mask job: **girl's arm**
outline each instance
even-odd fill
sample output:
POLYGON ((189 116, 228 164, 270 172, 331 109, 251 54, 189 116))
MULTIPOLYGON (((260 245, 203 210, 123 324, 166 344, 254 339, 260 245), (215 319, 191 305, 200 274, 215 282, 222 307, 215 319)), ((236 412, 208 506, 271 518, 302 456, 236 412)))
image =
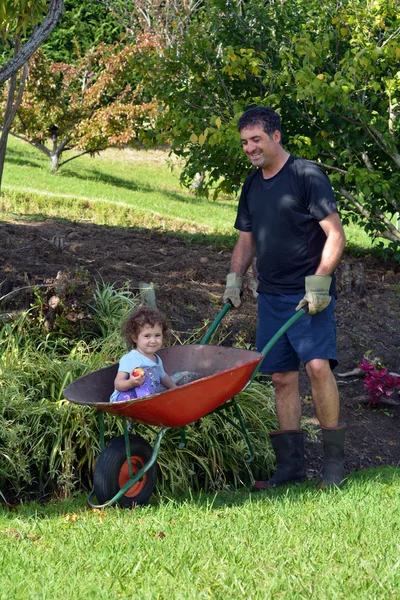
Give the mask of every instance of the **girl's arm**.
POLYGON ((118 371, 117 375, 114 381, 114 385, 115 389, 122 392, 144 384, 145 379, 145 375, 141 375, 135 378, 132 374, 122 371, 118 371))
POLYGON ((166 374, 160 381, 163 386, 169 389, 172 389, 178 387, 174 381, 172 380, 170 376, 166 374))

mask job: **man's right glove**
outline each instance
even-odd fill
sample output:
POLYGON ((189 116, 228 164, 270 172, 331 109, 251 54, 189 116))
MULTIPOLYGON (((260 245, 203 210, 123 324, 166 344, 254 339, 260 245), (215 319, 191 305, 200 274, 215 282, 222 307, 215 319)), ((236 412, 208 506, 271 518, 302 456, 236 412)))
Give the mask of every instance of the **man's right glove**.
POLYGON ((229 302, 236 308, 240 307, 241 303, 241 291, 244 278, 243 276, 240 276, 233 272, 227 275, 226 284, 226 288, 223 297, 224 304, 225 303, 229 302))
POLYGON ((312 315, 322 311, 328 306, 331 301, 329 294, 329 291, 332 279, 330 276, 320 275, 305 276, 305 289, 306 293, 304 297, 296 307, 296 311, 297 311, 308 305, 308 313, 312 315))

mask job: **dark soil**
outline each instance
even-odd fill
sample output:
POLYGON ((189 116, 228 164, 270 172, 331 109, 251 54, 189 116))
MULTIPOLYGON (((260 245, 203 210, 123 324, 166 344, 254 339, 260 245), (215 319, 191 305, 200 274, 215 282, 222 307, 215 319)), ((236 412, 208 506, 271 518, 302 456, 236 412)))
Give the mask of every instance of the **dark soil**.
MULTIPOLYGON (((59 287, 62 280, 75 281, 75 294, 66 318, 72 323, 78 319, 80 299, 95 280, 128 285, 133 291, 141 281, 155 283, 158 306, 167 314, 172 328, 183 343, 203 325, 205 319, 213 320, 221 307, 220 300, 230 259, 230 251, 192 244, 156 231, 133 229, 119 229, 89 224, 52 221, 34 222, 3 220, 0 224, 1 245, 0 250, 1 266, 0 271, 1 295, 9 294, 2 302, 1 311, 5 313, 30 306, 33 286, 39 285, 41 292, 49 298, 59 287)), ((400 267, 368 257, 357 259, 345 257, 338 270, 339 290, 337 309, 338 342, 340 363, 336 371, 341 397, 341 420, 347 423, 347 471, 385 465, 398 466, 400 462, 400 407, 398 391, 394 392, 390 403, 371 406, 361 376, 339 376, 353 370, 368 351, 371 357, 379 357, 389 371, 400 372, 400 267)), ((256 320, 256 301, 247 287, 242 308, 228 313, 216 343, 228 345, 236 341, 253 344, 256 320)), ((318 434, 317 441, 308 440, 306 446, 310 476, 316 475, 321 465, 321 442, 318 434)), ((301 386, 304 415, 317 426, 307 380, 302 371, 301 386)))

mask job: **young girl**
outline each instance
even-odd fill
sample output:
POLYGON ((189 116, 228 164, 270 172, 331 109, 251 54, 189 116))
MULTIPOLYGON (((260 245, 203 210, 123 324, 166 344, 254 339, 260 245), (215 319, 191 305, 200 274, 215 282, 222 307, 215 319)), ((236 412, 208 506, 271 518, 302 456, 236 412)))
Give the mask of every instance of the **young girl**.
POLYGON ((166 319, 162 313, 147 306, 143 306, 130 314, 122 326, 122 335, 126 343, 129 352, 120 359, 118 372, 114 382, 115 390, 110 398, 110 402, 117 402, 137 397, 138 388, 146 383, 151 384, 149 393, 156 393, 162 390, 162 386, 168 389, 177 387, 171 377, 165 373, 162 360, 156 353, 162 346, 163 335, 168 329, 166 319), (138 373, 134 372, 139 368, 143 369, 138 373))

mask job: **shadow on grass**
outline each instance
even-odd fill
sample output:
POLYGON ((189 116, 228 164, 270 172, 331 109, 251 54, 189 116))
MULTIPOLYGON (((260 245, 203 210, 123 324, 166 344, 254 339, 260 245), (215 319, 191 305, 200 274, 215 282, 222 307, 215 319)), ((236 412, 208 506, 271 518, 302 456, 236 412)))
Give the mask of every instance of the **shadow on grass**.
POLYGON ((400 488, 400 467, 387 467, 367 469, 348 474, 345 485, 341 488, 334 487, 323 490, 317 490, 318 480, 312 480, 297 484, 282 486, 266 492, 252 492, 250 488, 241 488, 236 491, 230 492, 221 491, 213 494, 202 492, 185 494, 177 496, 165 495, 157 500, 153 500, 151 504, 158 505, 167 501, 178 505, 185 504, 193 504, 201 508, 214 509, 239 506, 253 502, 278 502, 282 500, 289 500, 295 502, 301 502, 314 496, 322 495, 340 495, 350 493, 356 488, 377 483, 390 486, 395 480, 400 488))
MULTIPOLYGON (((90 180, 114 187, 136 192, 137 191, 144 193, 157 193, 165 196, 170 199, 186 204, 208 205, 211 201, 203 197, 196 196, 195 194, 188 195, 189 191, 182 191, 182 193, 172 191, 163 188, 158 185, 138 184, 135 180, 123 178, 104 173, 94 168, 92 169, 85 169, 86 175, 67 169, 63 169, 58 172, 58 176, 65 177, 69 177, 86 181, 90 180)), ((157 177, 155 170, 155 178, 157 177)))
MULTIPOLYGON (((387 467, 366 469, 349 474, 346 484, 341 488, 331 488, 321 491, 317 489, 317 481, 310 481, 299 484, 285 486, 266 492, 255 493, 245 488, 230 492, 202 492, 182 494, 175 496, 171 494, 155 495, 151 498, 148 504, 134 508, 135 513, 142 511, 151 513, 164 505, 171 504, 177 506, 187 505, 209 511, 214 511, 219 509, 239 507, 253 503, 275 504, 285 501, 302 503, 316 497, 327 496, 340 496, 354 493, 355 489, 366 488, 374 484, 389 486, 394 484, 400 489, 400 467, 387 467)), ((82 492, 62 501, 56 498, 44 503, 36 501, 19 503, 10 511, 4 504, 0 503, 0 515, 9 515, 10 519, 19 518, 51 519, 73 514, 78 515, 86 513, 89 509, 87 503, 87 493, 82 492)), ((101 513, 120 511, 127 512, 131 509, 123 509, 117 505, 94 511, 101 513)))
MULTIPOLYGON (((95 168, 85 168, 83 174, 66 167, 61 166, 59 170, 52 176, 66 178, 71 178, 76 180, 97 182, 114 187, 136 192, 139 191, 143 193, 159 193, 169 198, 185 204, 202 204, 209 203, 209 200, 195 195, 187 196, 187 192, 182 191, 182 193, 170 191, 156 185, 138 184, 134 179, 127 179, 105 173, 95 168)), ((17 165, 45 169, 47 164, 50 171, 50 163, 46 161, 44 154, 41 158, 36 161, 31 158, 27 158, 22 151, 11 148, 7 152, 7 162, 17 165)), ((157 176, 155 169, 155 180, 157 176)))
MULTIPOLYGON (((6 163, 10 163, 21 166, 27 166, 41 169, 45 168, 45 159, 43 154, 42 159, 33 160, 31 157, 27 158, 26 154, 20 151, 11 148, 7 150, 7 154, 6 163)), ((47 164, 50 171, 50 161, 48 160, 47 164)))
MULTIPOLYGON (((68 169, 62 169, 58 172, 58 176, 65 177, 70 177, 85 181, 89 180, 99 182, 114 187, 126 189, 132 191, 139 191, 143 193, 158 193, 167 197, 186 204, 206 205, 210 205, 210 199, 193 194, 189 195, 189 191, 183 189, 182 193, 171 191, 157 185, 142 184, 138 185, 135 180, 123 178, 104 173, 94 168, 86 168, 85 171, 88 175, 80 174, 68 169)), ((231 206, 220 203, 220 207, 231 210, 231 206)), ((155 180, 157 177, 157 172, 155 169, 155 180)))

